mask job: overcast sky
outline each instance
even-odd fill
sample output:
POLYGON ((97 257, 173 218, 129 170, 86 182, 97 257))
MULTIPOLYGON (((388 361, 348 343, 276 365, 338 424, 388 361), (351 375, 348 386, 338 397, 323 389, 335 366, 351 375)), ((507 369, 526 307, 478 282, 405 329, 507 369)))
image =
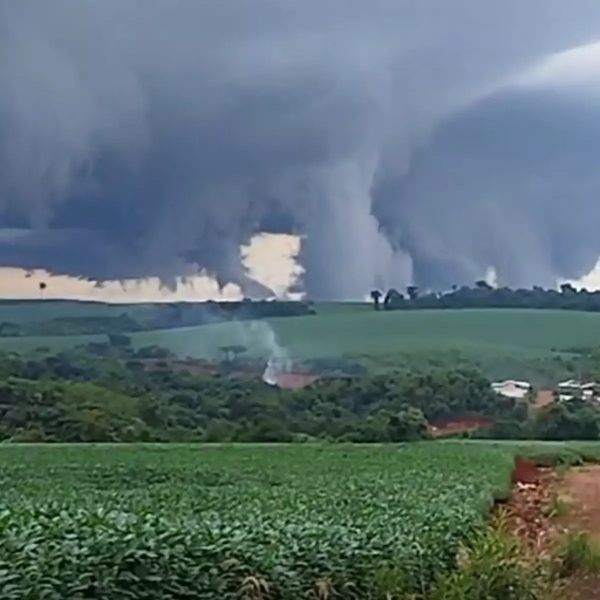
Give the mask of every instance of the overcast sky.
MULTIPOLYGON (((102 281, 144 279, 143 295, 207 272, 220 285, 258 296, 280 290, 279 276, 264 255, 250 273, 239 248, 262 232, 302 235, 298 259, 304 270, 301 284, 311 298, 362 298, 372 287, 403 286, 410 282, 439 289, 476 280, 492 267, 502 285, 554 285, 558 279, 579 279, 592 270, 600 254, 598 223, 600 132, 600 3, 596 0, 371 0, 228 0, 102 0, 0 0, 0 266, 49 272, 71 277, 54 282, 67 287, 75 278, 102 281)), ((23 279, 22 271, 2 272, 13 288, 23 279)))

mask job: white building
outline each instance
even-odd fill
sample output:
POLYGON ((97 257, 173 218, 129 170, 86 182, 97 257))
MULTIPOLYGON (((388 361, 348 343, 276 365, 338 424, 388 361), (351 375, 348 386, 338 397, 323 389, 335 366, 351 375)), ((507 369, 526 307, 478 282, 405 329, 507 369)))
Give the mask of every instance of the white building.
POLYGON ((597 384, 594 382, 589 382, 585 383, 575 380, 567 380, 558 384, 557 387, 558 397, 560 401, 567 401, 576 398, 586 400, 591 400, 598 399, 597 390, 597 384))
POLYGON ((531 391, 531 384, 525 381, 511 380, 506 380, 499 382, 493 382, 491 386, 494 392, 507 398, 518 399, 524 399, 531 391))

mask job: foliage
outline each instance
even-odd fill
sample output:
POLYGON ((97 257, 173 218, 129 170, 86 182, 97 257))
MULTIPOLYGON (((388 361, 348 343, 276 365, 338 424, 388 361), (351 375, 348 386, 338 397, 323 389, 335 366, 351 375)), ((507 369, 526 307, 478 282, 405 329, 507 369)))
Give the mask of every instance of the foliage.
POLYGON ((535 438, 546 440, 577 439, 584 440, 597 440, 600 436, 600 407, 584 400, 573 399, 568 401, 554 403, 537 414, 533 422, 531 435, 535 438))
POLYGON ((484 281, 479 281, 471 288, 467 286, 457 287, 450 291, 442 293, 431 292, 421 296, 415 286, 408 286, 406 297, 395 289, 390 289, 384 299, 384 310, 392 310, 470 308, 520 308, 553 309, 588 311, 596 312, 600 311, 600 291, 577 290, 568 284, 561 285, 560 291, 538 287, 530 289, 493 288, 484 281))
POLYGON ((562 537, 554 555, 555 566, 557 574, 561 577, 570 576, 577 572, 581 572, 596 573, 600 572, 600 547, 596 541, 594 541, 588 532, 569 532, 562 537))
POLYGON ((511 449, 456 444, 448 445, 424 443, 401 447, 293 446, 197 447, 186 446, 106 447, 5 447, 0 450, 0 594, 1 598, 202 598, 207 600, 268 597, 289 600, 311 597, 375 600, 429 591, 430 586, 456 567, 457 551, 485 527, 485 517, 496 489, 508 489, 513 459, 511 449))
POLYGON ((475 370, 450 368, 406 369, 391 373, 359 377, 324 379, 303 390, 285 391, 265 384, 257 378, 237 376, 226 371, 209 372, 181 370, 165 348, 151 347, 135 350, 119 338, 111 344, 97 344, 58 354, 39 353, 28 356, 6 355, 0 363, 0 438, 16 441, 206 441, 285 442, 297 439, 331 439, 361 442, 408 441, 427 436, 427 421, 465 415, 516 416, 520 407, 512 401, 499 400, 490 390, 489 382, 475 370))
POLYGON ((543 511, 546 516, 550 518, 562 517, 568 514, 570 509, 570 505, 568 501, 564 498, 559 496, 558 494, 554 493, 549 500, 543 511))
POLYGON ((541 600, 545 599, 542 572, 532 559, 521 546, 518 539, 501 530, 492 530, 481 534, 467 546, 461 549, 459 564, 460 568, 443 576, 430 596, 431 600, 488 600, 492 599, 513 600, 541 600))
POLYGON ((598 439, 600 435, 600 407, 581 401, 561 403, 530 413, 526 403, 496 396, 492 391, 488 380, 476 370, 466 367, 439 366, 426 368, 414 367, 356 377, 324 378, 306 388, 296 391, 283 390, 264 384, 259 378, 230 371, 231 363, 213 372, 182 367, 166 349, 154 346, 136 350, 129 345, 127 336, 120 336, 110 344, 96 344, 57 354, 43 351, 26 356, 10 354, 0 355, 0 439, 16 441, 92 441, 101 442, 138 441, 281 442, 316 439, 362 442, 400 442, 427 437, 427 424, 484 417, 492 422, 490 427, 472 435, 496 439, 598 439))

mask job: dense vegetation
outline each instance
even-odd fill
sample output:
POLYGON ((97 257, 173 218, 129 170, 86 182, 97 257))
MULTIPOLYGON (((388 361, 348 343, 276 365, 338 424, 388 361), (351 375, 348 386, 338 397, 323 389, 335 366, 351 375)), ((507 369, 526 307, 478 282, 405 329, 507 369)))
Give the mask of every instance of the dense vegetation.
POLYGON ((0 355, 0 439, 21 442, 131 442, 140 441, 281 442, 320 440, 364 442, 395 442, 428 438, 429 426, 454 420, 482 418, 492 424, 475 435, 496 438, 548 439, 598 439, 600 435, 600 407, 587 403, 558 404, 542 411, 533 411, 529 403, 495 396, 487 379, 478 371, 461 364, 428 363, 377 373, 325 377, 296 392, 264 384, 258 375, 263 365, 228 362, 217 365, 179 362, 160 346, 133 350, 125 336, 114 336, 113 345, 95 344, 56 354, 43 351, 25 356, 10 354, 0 355))
MULTIPOLYGON (((462 286, 443 293, 429 292, 420 296, 417 286, 409 286, 404 294, 395 289, 388 290, 383 301, 383 309, 388 310, 485 308, 555 309, 599 312, 600 308, 600 291, 577 290, 569 284, 563 284, 559 290, 536 287, 529 289, 512 289, 507 287, 495 288, 484 281, 478 281, 475 287, 462 286)), ((377 309, 380 305, 381 293, 374 289, 372 296, 377 309)))
POLYGON ((208 600, 330 598, 372 600, 426 596, 444 574, 456 567, 458 546, 482 530, 494 496, 508 493, 513 456, 510 447, 419 444, 399 448, 315 447, 120 447, 5 447, 0 450, 0 595, 3 599, 56 598, 204 599, 208 600))
POLYGON ((0 362, 0 438, 16 441, 264 441, 283 441, 325 439, 367 442, 400 441, 425 437, 428 421, 470 414, 492 415, 508 419, 522 419, 527 408, 511 401, 499 401, 492 392, 488 381, 476 371, 460 368, 409 369, 378 375, 325 379, 300 391, 286 391, 264 384, 258 377, 236 371, 236 365, 222 363, 220 371, 195 373, 178 368, 164 349, 151 347, 135 351, 126 345, 110 346, 98 344, 59 354, 5 355, 0 362))

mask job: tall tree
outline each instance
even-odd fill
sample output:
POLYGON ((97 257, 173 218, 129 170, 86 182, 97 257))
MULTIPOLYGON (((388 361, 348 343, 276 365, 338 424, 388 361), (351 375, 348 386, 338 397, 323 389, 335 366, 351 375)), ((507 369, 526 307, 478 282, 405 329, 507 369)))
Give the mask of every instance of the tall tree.
POLYGON ((372 290, 370 294, 371 298, 372 299, 374 304, 374 308, 376 311, 380 310, 380 301, 382 294, 379 290, 372 290))
POLYGON ((419 292, 418 287, 413 285, 407 287, 407 295, 409 296, 410 300, 415 300, 418 298, 419 292))

